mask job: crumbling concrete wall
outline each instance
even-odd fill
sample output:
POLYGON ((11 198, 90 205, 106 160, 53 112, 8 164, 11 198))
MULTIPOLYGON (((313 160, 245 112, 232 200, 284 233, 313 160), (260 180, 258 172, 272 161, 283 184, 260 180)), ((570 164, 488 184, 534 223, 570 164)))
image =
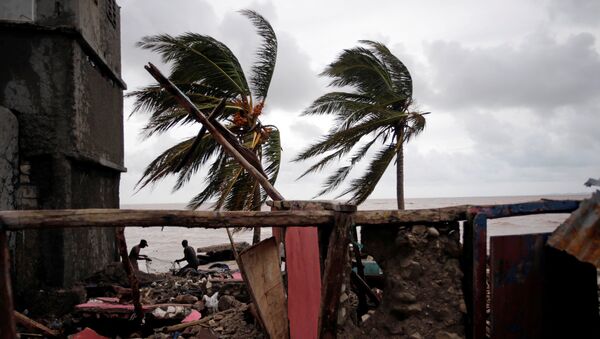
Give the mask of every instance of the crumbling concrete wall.
POLYGON ((374 256, 383 269, 385 276, 384 296, 381 305, 376 311, 361 327, 361 337, 378 338, 382 337, 451 339, 464 337, 464 319, 466 311, 462 289, 462 272, 460 263, 461 249, 458 224, 453 223, 444 226, 428 227, 422 225, 393 228, 366 228, 362 230, 362 241, 365 245, 366 252, 374 256))
POLYGON ((7 108, 0 106, 0 210, 11 210, 15 208, 15 194, 17 186, 18 148, 18 122, 15 116, 7 108))
MULTIPOLYGON (((90 1, 64 0, 36 2, 34 20, 25 23, 0 20, 0 63, 7 72, 0 72, 0 104, 9 108, 19 120, 19 162, 16 167, 18 180, 14 191, 16 209, 119 208, 118 186, 123 166, 122 92, 124 88, 120 75, 120 28, 118 8, 113 1, 90 1)), ((102 229, 28 230, 14 233, 15 269, 15 293, 17 297, 26 298, 23 293, 44 286, 66 287, 117 258, 114 229, 102 229)))

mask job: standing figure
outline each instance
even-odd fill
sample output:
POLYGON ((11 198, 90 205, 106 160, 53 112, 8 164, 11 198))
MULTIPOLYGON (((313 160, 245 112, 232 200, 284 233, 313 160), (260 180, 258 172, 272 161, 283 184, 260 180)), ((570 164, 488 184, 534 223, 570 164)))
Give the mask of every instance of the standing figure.
POLYGON ((131 250, 129 254, 129 259, 131 263, 134 270, 139 271, 138 260, 140 260, 153 261, 146 255, 140 254, 140 249, 144 248, 148 246, 148 244, 146 240, 142 239, 139 244, 135 245, 131 250))

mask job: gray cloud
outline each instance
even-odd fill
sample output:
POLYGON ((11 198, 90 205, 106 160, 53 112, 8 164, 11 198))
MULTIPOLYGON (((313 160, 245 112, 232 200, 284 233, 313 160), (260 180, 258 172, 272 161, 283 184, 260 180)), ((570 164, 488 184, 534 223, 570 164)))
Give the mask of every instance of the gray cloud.
POLYGON ((595 48, 595 37, 587 32, 567 37, 564 41, 558 41, 547 34, 531 34, 521 43, 515 46, 507 44, 488 48, 468 48, 456 42, 437 41, 427 47, 426 52, 434 74, 431 82, 434 86, 434 91, 429 98, 437 104, 452 108, 469 107, 529 107, 544 110, 560 106, 585 102, 595 97, 600 89, 600 56, 595 48))
POLYGON ((596 0, 550 0, 549 2, 548 11, 550 18, 559 22, 571 25, 584 26, 595 26, 600 25, 600 2, 596 0))

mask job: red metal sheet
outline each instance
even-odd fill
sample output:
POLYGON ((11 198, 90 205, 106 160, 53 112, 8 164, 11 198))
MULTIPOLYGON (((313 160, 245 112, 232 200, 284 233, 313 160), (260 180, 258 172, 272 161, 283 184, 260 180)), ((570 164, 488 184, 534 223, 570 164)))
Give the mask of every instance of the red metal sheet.
POLYGON ((285 233, 286 264, 288 283, 288 315, 290 323, 290 338, 306 339, 317 338, 318 334, 318 321, 320 308, 321 288, 321 278, 317 227, 288 227, 285 233))

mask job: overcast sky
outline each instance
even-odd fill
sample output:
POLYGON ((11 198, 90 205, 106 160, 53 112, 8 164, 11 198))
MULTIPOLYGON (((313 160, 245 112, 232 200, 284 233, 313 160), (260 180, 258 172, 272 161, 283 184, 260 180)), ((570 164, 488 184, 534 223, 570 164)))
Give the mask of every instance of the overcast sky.
MULTIPOLYGON (((421 111, 430 111, 425 131, 405 148, 405 189, 407 198, 430 197, 525 195, 587 192, 582 184, 587 178, 600 176, 600 17, 600 0, 407 1, 285 1, 121 0, 123 78, 131 91, 154 82, 142 67, 148 60, 157 63, 166 74, 169 66, 161 65, 157 56, 133 46, 144 36, 160 33, 177 34, 188 31, 211 35, 228 45, 239 58, 245 70, 249 70, 258 40, 251 24, 236 11, 246 8, 256 10, 268 19, 276 31, 279 43, 277 65, 262 121, 279 126, 282 133, 284 159, 276 186, 287 199, 311 199, 334 166, 322 173, 295 180, 312 162, 291 163, 290 159, 328 130, 331 121, 318 117, 301 117, 300 112, 327 89, 327 80, 317 76, 343 49, 355 47, 360 39, 383 41, 408 67, 415 82, 414 97, 421 111)), ((129 171, 121 176, 121 203, 185 203, 201 190, 204 177, 202 171, 183 189, 172 193, 173 179, 135 193, 134 187, 147 164, 162 151, 179 141, 196 133, 197 127, 180 129, 149 139, 142 138, 140 131, 146 120, 146 114, 131 115, 132 100, 125 99, 125 164, 129 171)), ((395 171, 390 168, 370 198, 395 198, 395 171)))

